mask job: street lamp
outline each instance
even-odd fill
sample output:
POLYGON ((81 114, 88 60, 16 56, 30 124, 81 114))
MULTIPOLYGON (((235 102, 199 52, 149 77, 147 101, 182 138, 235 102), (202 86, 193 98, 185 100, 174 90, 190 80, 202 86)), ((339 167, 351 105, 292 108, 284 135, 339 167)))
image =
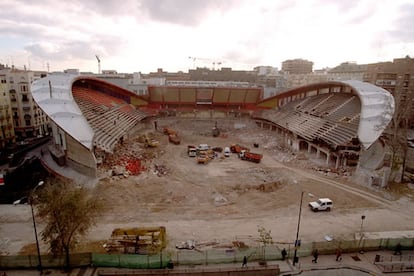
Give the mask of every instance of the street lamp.
POLYGON ((360 253, 363 253, 363 249, 361 247, 362 239, 364 238, 363 231, 363 225, 364 219, 367 217, 364 215, 362 215, 361 218, 360 234, 360 240, 359 238, 358 248, 360 248, 360 253))
POLYGON ((366 219, 365 215, 362 215, 361 217, 361 221, 360 234, 362 237, 363 224, 365 217, 366 219))
POLYGON ((297 248, 300 244, 300 241, 298 240, 299 236, 300 223, 301 217, 302 205, 304 192, 302 190, 301 195, 299 210, 299 214, 297 228, 295 244, 295 247, 293 261, 293 265, 295 265, 298 261, 297 252, 297 248))
POLYGON ((30 194, 29 198, 29 202, 31 209, 33 223, 35 236, 37 250, 38 260, 38 268, 40 272, 41 275, 43 271, 42 267, 40 251, 39 243, 37 234, 37 230, 36 225, 34 212, 33 207, 33 195, 38 187, 42 186, 45 183, 42 181, 40 181, 33 189, 30 194))

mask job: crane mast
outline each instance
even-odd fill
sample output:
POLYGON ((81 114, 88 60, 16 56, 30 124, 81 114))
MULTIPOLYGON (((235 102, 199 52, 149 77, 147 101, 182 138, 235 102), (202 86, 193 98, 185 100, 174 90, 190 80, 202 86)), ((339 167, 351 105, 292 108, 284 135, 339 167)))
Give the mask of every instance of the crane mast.
POLYGON ((95 56, 98 62, 98 74, 102 73, 101 72, 101 68, 100 63, 101 62, 99 57, 100 56, 96 55, 95 56))

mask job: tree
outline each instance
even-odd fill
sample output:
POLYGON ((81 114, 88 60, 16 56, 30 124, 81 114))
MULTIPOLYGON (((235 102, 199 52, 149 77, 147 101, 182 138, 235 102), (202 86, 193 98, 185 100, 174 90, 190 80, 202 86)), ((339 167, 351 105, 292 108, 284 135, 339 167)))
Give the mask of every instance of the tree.
POLYGON ((65 264, 66 268, 70 268, 70 250, 74 248, 82 235, 86 234, 90 227, 94 225, 97 217, 104 207, 91 192, 85 188, 77 186, 74 182, 65 181, 57 178, 53 178, 47 181, 45 186, 39 198, 38 209, 38 216, 45 221, 46 225, 42 233, 42 239, 49 244, 51 252, 55 255, 65 255, 65 264))
POLYGON ((413 116, 414 98, 414 92, 406 93, 402 93, 402 91, 397 91, 393 94, 395 102, 395 110, 387 132, 388 144, 391 150, 391 170, 392 174, 390 178, 392 182, 394 179, 398 182, 402 182, 405 169, 405 165, 408 149, 407 136, 410 122, 413 116))
POLYGON ((267 230, 262 226, 258 226, 259 240, 263 245, 263 259, 265 262, 265 249, 267 245, 273 244, 273 240, 271 234, 271 230, 267 230))

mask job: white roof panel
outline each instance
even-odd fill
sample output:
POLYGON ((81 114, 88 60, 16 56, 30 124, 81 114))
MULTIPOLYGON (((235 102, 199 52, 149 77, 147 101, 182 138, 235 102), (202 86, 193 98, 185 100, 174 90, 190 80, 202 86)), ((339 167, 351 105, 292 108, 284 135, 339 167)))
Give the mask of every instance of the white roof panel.
POLYGON ((79 142, 89 149, 92 149, 94 133, 92 129, 74 100, 72 94, 72 85, 78 76, 69 74, 59 73, 51 74, 46 77, 33 82, 31 88, 33 98, 42 110, 61 128, 79 142))
POLYGON ((380 136, 392 119, 394 112, 394 107, 395 105, 393 96, 386 90, 382 88, 369 83, 353 80, 343 81, 355 90, 359 97, 361 102, 361 109, 360 120, 358 130, 358 138, 365 149, 369 148, 380 136))

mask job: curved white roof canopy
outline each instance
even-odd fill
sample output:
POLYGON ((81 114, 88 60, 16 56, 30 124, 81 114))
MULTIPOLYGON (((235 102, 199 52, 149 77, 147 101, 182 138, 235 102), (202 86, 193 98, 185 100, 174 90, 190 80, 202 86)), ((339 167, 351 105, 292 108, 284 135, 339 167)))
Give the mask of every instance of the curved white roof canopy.
POLYGON ((369 148, 380 136, 393 118, 395 105, 393 96, 386 90, 382 88, 369 83, 353 80, 341 81, 353 88, 360 98, 361 106, 360 120, 358 130, 358 139, 365 149, 369 148))
MULTIPOLYGON (((61 73, 56 73, 47 76, 32 83, 31 90, 34 99, 41 109, 61 128, 87 148, 92 149, 94 132, 80 110, 72 96, 72 84, 77 80, 83 78, 79 76, 61 73)), ((359 97, 361 102, 361 106, 360 121, 358 129, 358 137, 362 146, 366 149, 370 147, 380 136, 392 119, 394 112, 394 98, 388 91, 372 84, 354 80, 340 82, 353 88, 359 97)))
POLYGON ((54 73, 33 82, 31 86, 32 97, 42 110, 61 128, 76 140, 89 149, 92 149, 94 133, 92 129, 76 103, 72 95, 72 84, 79 78, 83 78, 76 75, 61 73, 54 73))

